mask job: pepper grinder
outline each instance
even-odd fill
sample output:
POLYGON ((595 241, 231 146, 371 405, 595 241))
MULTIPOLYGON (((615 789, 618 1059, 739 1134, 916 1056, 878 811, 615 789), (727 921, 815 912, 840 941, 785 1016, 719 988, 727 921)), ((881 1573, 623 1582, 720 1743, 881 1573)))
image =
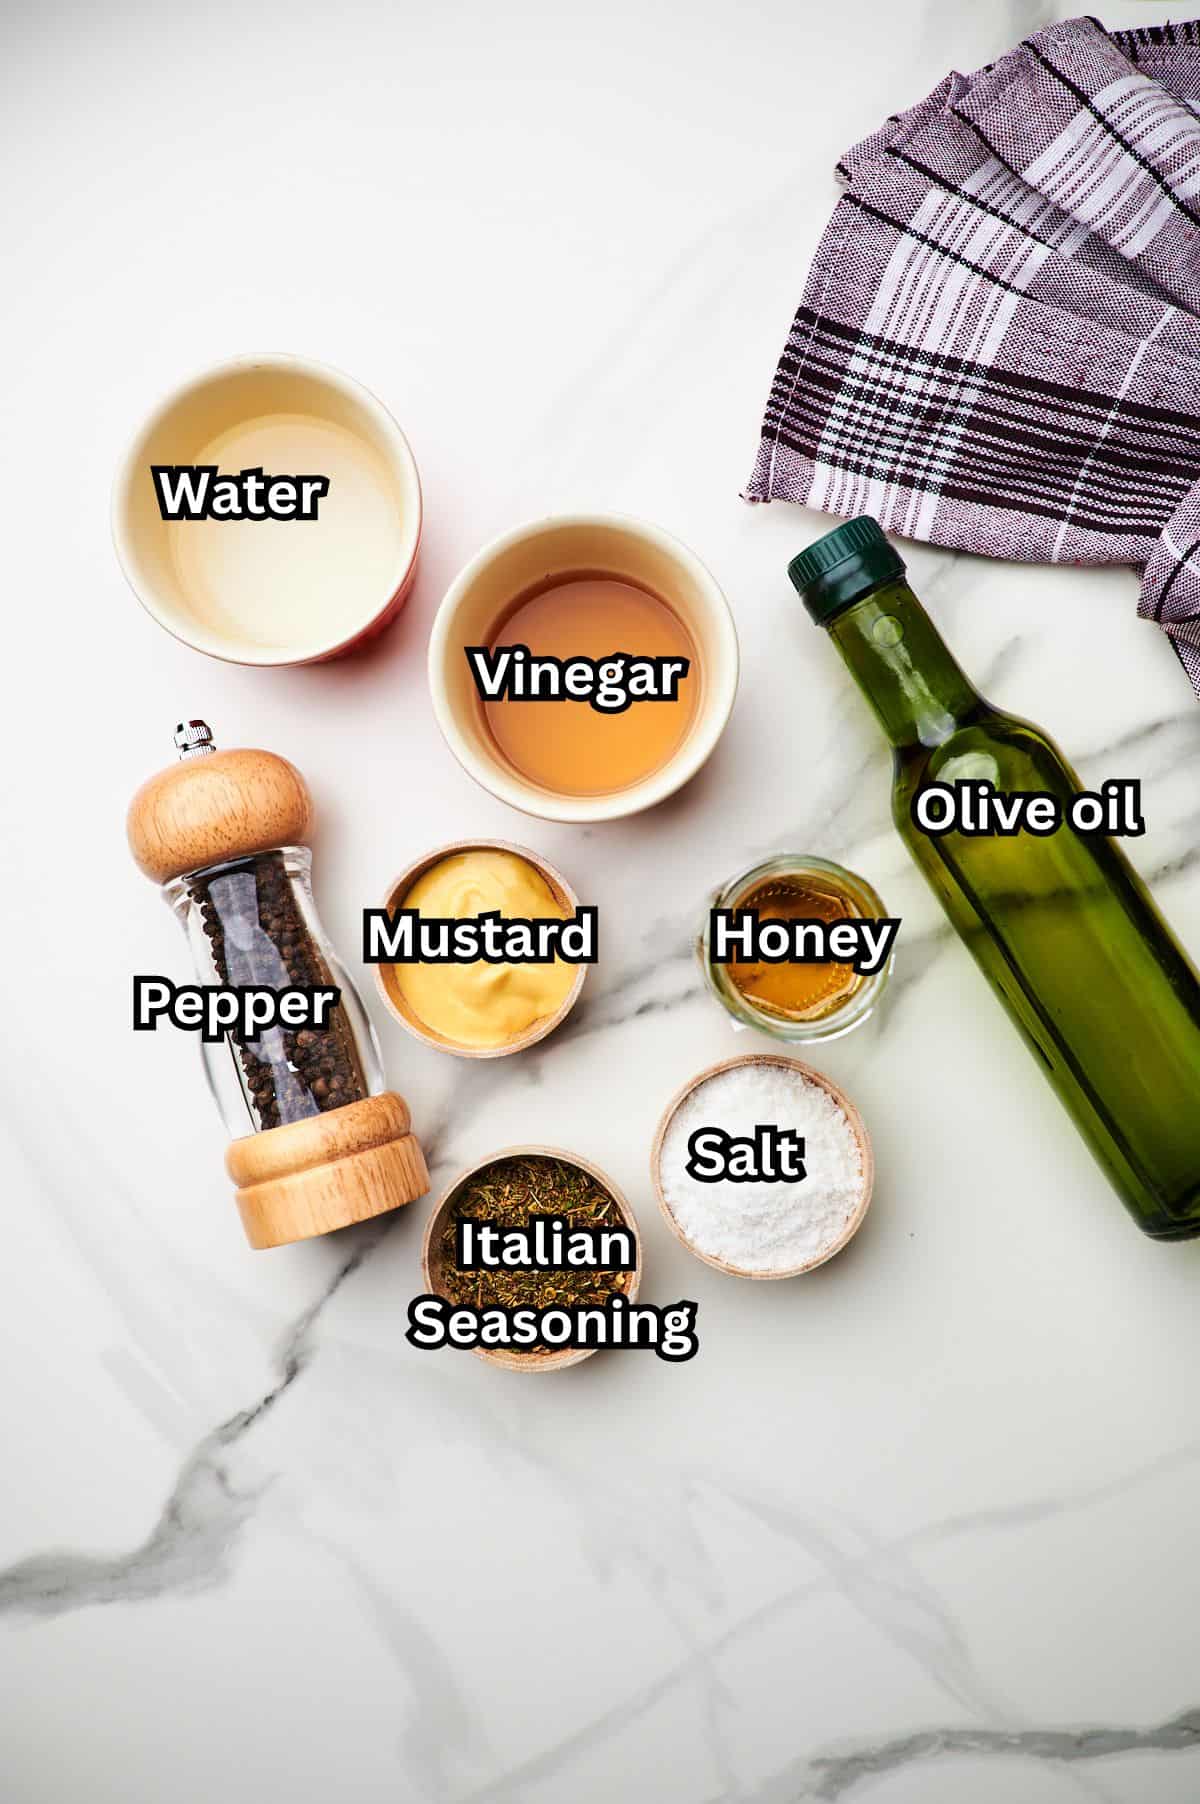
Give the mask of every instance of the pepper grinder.
POLYGON ((395 1209, 428 1192, 428 1171, 403 1097, 385 1089, 379 1045, 362 1001, 334 952, 317 917, 311 890, 311 853, 305 842, 312 802, 301 774, 285 758, 257 749, 216 750, 207 724, 192 720, 174 731, 180 761, 150 778, 133 798, 126 823, 130 848, 140 869, 157 883, 187 933, 200 983, 255 987, 336 986, 340 996, 319 1027, 265 1029, 257 1039, 233 1033, 201 1045, 208 1081, 232 1137, 225 1160, 248 1241, 258 1249, 313 1237, 395 1209))

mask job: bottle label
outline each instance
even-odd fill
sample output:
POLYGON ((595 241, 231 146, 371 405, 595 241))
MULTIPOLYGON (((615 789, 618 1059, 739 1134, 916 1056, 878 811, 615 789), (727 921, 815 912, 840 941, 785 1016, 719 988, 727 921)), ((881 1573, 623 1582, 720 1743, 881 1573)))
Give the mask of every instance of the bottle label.
POLYGON ((952 832, 965 837, 1012 837, 1024 833, 1046 838, 1066 826, 1081 836, 1139 837, 1146 831, 1141 812, 1140 780, 1107 780, 1098 791, 1082 791, 1072 795, 1065 808, 1060 796, 1041 790, 999 790, 987 779, 975 778, 922 785, 911 801, 910 814, 914 826, 933 839, 952 832))
POLYGON ((144 975, 133 978, 133 1027, 135 1031, 155 1031, 163 1018, 184 1031, 199 1031, 206 1042, 218 1042, 231 1033, 239 1042, 253 1042, 275 1027, 289 1030, 328 1029, 330 1013, 340 1000, 340 989, 330 986, 295 985, 276 988, 255 985, 177 984, 165 977, 144 975))
POLYGON ((493 909, 472 917, 436 917, 411 908, 370 908, 363 910, 363 960, 367 963, 467 965, 477 963, 546 965, 558 960, 571 965, 592 965, 598 960, 598 909, 595 905, 579 907, 569 918, 507 917, 493 909))
POLYGON ((166 522, 214 520, 268 520, 278 522, 316 521, 321 500, 329 493, 330 478, 317 474, 268 474, 261 466, 223 474, 217 465, 172 464, 150 466, 161 518, 166 522))
POLYGON ((551 701, 584 702, 603 714, 621 714, 635 702, 678 702, 680 685, 689 675, 690 661, 687 657, 639 656, 618 652, 599 659, 580 655, 563 660, 550 655, 532 656, 527 645, 518 644, 490 649, 482 645, 464 649, 479 696, 485 702, 514 701, 551 701))
POLYGON ((818 918, 762 919, 757 909, 713 908, 709 915, 709 957, 712 964, 748 963, 847 964, 860 976, 872 976, 888 963, 902 921, 897 917, 824 919, 818 918))

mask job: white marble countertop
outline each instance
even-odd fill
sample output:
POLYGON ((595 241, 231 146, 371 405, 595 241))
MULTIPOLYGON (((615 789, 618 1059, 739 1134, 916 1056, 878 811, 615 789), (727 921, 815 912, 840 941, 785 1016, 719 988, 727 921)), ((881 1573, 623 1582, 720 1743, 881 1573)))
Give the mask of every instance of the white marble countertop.
MULTIPOLYGON (((888 821, 888 756, 850 682, 790 596, 784 563, 823 523, 792 508, 741 504, 768 381, 834 188, 836 153, 954 66, 977 65, 1068 7, 762 0, 760 5, 369 5, 47 6, 7 20, 0 122, 8 154, 4 499, 7 773, 1 804, 6 934, 0 1388, 7 1475, 0 1501, 0 1793, 15 1804, 326 1804, 606 1804, 1191 1802, 1200 1794, 1200 1618, 1195 1601, 1200 1245, 1153 1245, 1131 1225, 918 879, 888 821), (549 1139, 609 1168, 640 1211, 650 1300, 699 1299, 702 1353, 684 1367, 615 1352, 539 1381, 404 1344, 427 1202, 379 1225, 267 1255, 245 1249, 221 1164, 225 1138, 186 1036, 129 1032, 131 972, 190 974, 184 940, 123 844, 127 797, 169 755, 173 722, 202 714, 225 743, 265 744, 294 758, 317 794, 316 896, 336 943, 353 955, 361 908, 421 849, 465 833, 517 837, 553 858, 603 914, 604 958, 571 1025, 531 1056, 475 1067, 420 1049, 375 1009, 391 1080, 408 1095, 438 1182, 496 1145, 549 1139), (365 657, 292 673, 225 668, 176 645, 136 608, 110 553, 107 488, 122 444, 160 390, 228 353, 293 349, 348 368, 387 400, 412 438, 426 485, 427 533, 417 590, 398 626, 365 657), (712 764, 676 801, 641 819, 585 831, 522 820, 471 784, 439 740, 424 685, 424 641, 445 584, 480 543, 519 519, 577 507, 641 513, 694 545, 729 591, 745 654, 740 705, 712 764), (818 1275, 783 1285, 740 1284, 690 1260, 653 1208, 646 1158, 660 1108, 700 1065, 746 1047, 701 989, 688 946, 708 888, 754 857, 792 847, 861 869, 905 923, 884 1018, 816 1057, 859 1103, 877 1147, 877 1198, 857 1244, 818 1275)), ((1091 779, 1140 777, 1149 832, 1132 851, 1191 951, 1200 953, 1195 776, 1200 715, 1164 637, 1136 619, 1131 575, 996 566, 916 548, 910 572, 961 659, 997 701, 1046 724, 1091 779)), ((1111 25, 1162 17, 1134 2, 1106 11, 1111 25)))

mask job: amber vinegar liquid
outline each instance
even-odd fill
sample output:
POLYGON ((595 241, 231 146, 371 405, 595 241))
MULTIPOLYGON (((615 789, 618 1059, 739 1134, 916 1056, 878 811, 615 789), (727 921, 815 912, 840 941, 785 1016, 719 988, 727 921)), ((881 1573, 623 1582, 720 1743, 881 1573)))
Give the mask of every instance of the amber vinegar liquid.
POLYGON ((489 731, 506 760, 525 779, 551 792, 581 796, 604 794, 633 786, 666 765, 687 736, 696 714, 701 677, 693 639, 675 612, 658 596, 631 582, 610 576, 583 574, 554 578, 522 595, 491 637, 491 647, 526 645, 533 657, 610 659, 615 653, 631 657, 686 657, 691 665, 673 700, 636 700, 620 714, 605 713, 580 700, 489 701, 481 704, 489 731))

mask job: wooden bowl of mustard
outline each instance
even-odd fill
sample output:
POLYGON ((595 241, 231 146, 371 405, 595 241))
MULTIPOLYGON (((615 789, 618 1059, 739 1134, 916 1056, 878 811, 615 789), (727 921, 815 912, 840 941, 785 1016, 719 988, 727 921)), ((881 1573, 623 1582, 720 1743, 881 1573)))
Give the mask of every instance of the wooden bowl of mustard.
MULTIPOLYGON (((563 1022, 579 998, 588 967, 556 960, 551 964, 376 963, 376 985, 387 1009, 413 1037, 434 1048, 465 1058, 488 1059, 523 1051, 545 1038, 563 1022)), ((510 842, 492 839, 448 842, 414 861, 390 886, 383 906, 389 912, 411 908, 428 917, 466 919, 497 907, 504 918, 570 919, 580 907, 577 896, 562 874, 537 853, 510 842)))

